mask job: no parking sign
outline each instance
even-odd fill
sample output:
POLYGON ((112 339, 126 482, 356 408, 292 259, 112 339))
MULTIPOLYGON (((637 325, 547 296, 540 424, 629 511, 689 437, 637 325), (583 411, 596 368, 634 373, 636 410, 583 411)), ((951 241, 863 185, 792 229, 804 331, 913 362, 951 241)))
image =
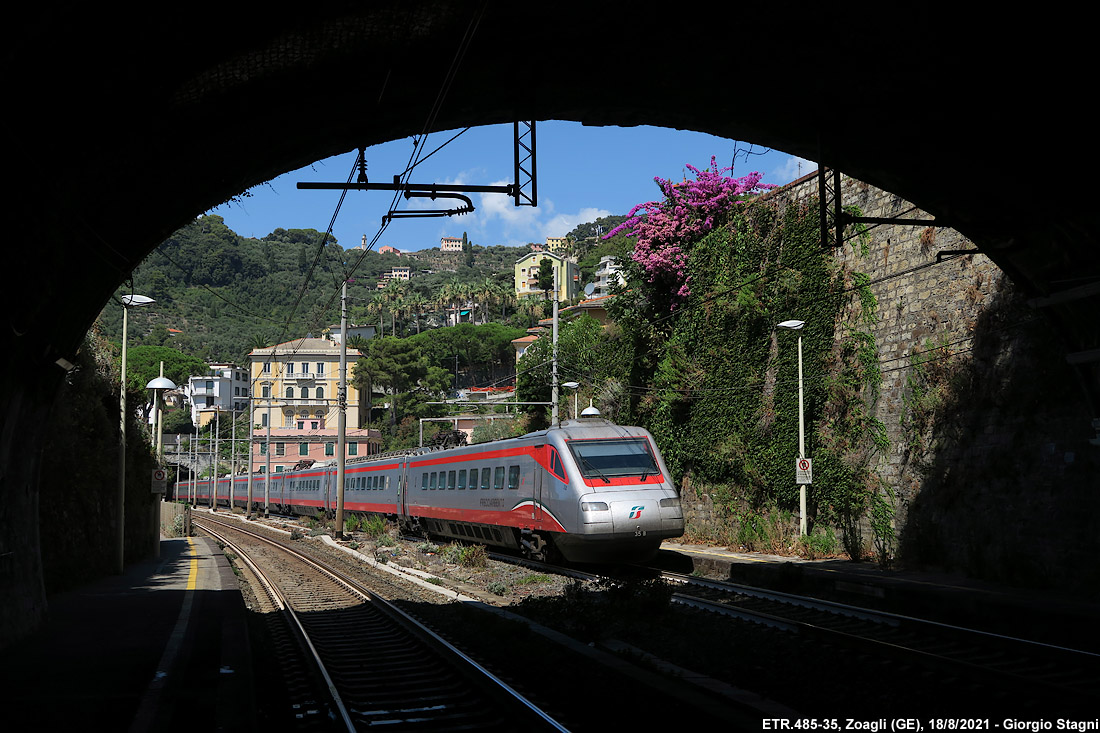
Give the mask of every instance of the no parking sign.
POLYGON ((797 458, 795 463, 796 473, 796 484, 800 485, 807 484, 812 484, 812 459, 806 458, 797 458))
POLYGON ((151 489, 152 493, 166 493, 167 477, 167 471, 162 468, 157 468, 152 470, 152 482, 151 489))

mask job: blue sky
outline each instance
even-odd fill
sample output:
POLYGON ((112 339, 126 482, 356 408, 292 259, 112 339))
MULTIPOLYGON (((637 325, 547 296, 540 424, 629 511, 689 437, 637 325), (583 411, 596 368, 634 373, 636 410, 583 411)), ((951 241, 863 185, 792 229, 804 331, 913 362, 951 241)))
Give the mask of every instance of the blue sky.
MULTIPOLYGON (((814 164, 779 151, 699 133, 652 127, 586 127, 573 122, 547 121, 537 123, 538 207, 514 207, 511 198, 501 194, 473 194, 476 211, 462 216, 392 220, 374 246, 390 245, 402 250, 417 250, 438 246, 441 237, 467 235, 475 244, 516 246, 566 234, 577 225, 610 214, 625 214, 636 204, 659 197, 653 176, 678 179, 689 173, 686 163, 703 169, 715 155, 721 168, 734 163, 733 177, 760 170, 766 183, 782 185, 817 168, 814 164)), ((298 181, 346 182, 356 160, 356 150, 283 175, 251 190, 251 197, 210 210, 241 236, 261 238, 277 228, 308 228, 325 231, 336 209, 340 191, 297 190, 298 181)), ((409 179, 415 183, 508 184, 513 180, 513 126, 509 124, 470 129, 419 165, 409 179)), ((375 238, 394 195, 390 191, 348 191, 332 231, 341 245, 348 249, 375 238)), ((411 137, 367 148, 368 176, 372 182, 388 182, 407 168, 414 147, 411 137)), ((458 130, 431 134, 423 147, 424 156, 450 139, 458 130)), ((399 209, 446 207, 453 204, 400 199, 399 209)))

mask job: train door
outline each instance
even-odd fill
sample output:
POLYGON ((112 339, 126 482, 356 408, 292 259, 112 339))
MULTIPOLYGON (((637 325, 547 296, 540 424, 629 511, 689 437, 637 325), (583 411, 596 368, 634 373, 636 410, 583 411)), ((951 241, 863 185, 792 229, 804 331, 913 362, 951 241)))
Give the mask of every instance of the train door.
MULTIPOLYGON (((541 522, 543 515, 543 503, 544 471, 538 460, 532 460, 532 520, 536 522, 541 522)), ((536 455, 546 453, 546 445, 536 446, 536 455)))
POLYGON ((407 516, 407 502, 408 464, 408 457, 402 457, 399 461, 399 465, 396 477, 397 486, 396 493, 396 510, 400 520, 407 516))

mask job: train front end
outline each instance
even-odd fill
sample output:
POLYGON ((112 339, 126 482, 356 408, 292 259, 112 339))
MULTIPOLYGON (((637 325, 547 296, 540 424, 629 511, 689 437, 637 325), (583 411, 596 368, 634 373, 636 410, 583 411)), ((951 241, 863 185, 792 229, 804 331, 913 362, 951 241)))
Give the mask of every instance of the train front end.
POLYGON ((563 423, 554 440, 568 465, 571 501, 575 502, 577 523, 568 533, 555 539, 558 549, 566 559, 577 562, 634 562, 647 560, 655 554, 662 540, 683 536, 685 524, 679 497, 666 466, 650 434, 642 428, 621 426, 602 420, 582 420, 563 423))

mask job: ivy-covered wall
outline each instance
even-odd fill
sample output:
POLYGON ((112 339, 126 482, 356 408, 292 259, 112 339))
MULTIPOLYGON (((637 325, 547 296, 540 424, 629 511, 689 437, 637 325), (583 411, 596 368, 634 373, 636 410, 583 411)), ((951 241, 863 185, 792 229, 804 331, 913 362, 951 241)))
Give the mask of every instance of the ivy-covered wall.
MULTIPOLYGON (((1092 431, 1073 373, 1061 359, 1041 310, 1031 308, 997 267, 981 254, 936 259, 939 252, 974 247, 954 229, 871 224, 833 252, 839 270, 862 273, 867 285, 862 305, 874 309, 858 329, 869 337, 864 346, 874 349, 881 380, 868 400, 871 421, 883 430, 867 466, 873 495, 859 528, 865 542, 883 560, 898 559, 908 564, 940 567, 998 581, 1097 589, 1100 573, 1094 560, 1100 528, 1100 448, 1088 444, 1092 431)), ((932 218, 906 201, 856 180, 842 178, 843 203, 866 217, 932 218)), ((786 207, 817 203, 817 178, 812 175, 767 195, 786 207)), ((823 490, 815 464, 815 490, 823 490)), ((812 406, 819 421, 828 417, 812 406)))

